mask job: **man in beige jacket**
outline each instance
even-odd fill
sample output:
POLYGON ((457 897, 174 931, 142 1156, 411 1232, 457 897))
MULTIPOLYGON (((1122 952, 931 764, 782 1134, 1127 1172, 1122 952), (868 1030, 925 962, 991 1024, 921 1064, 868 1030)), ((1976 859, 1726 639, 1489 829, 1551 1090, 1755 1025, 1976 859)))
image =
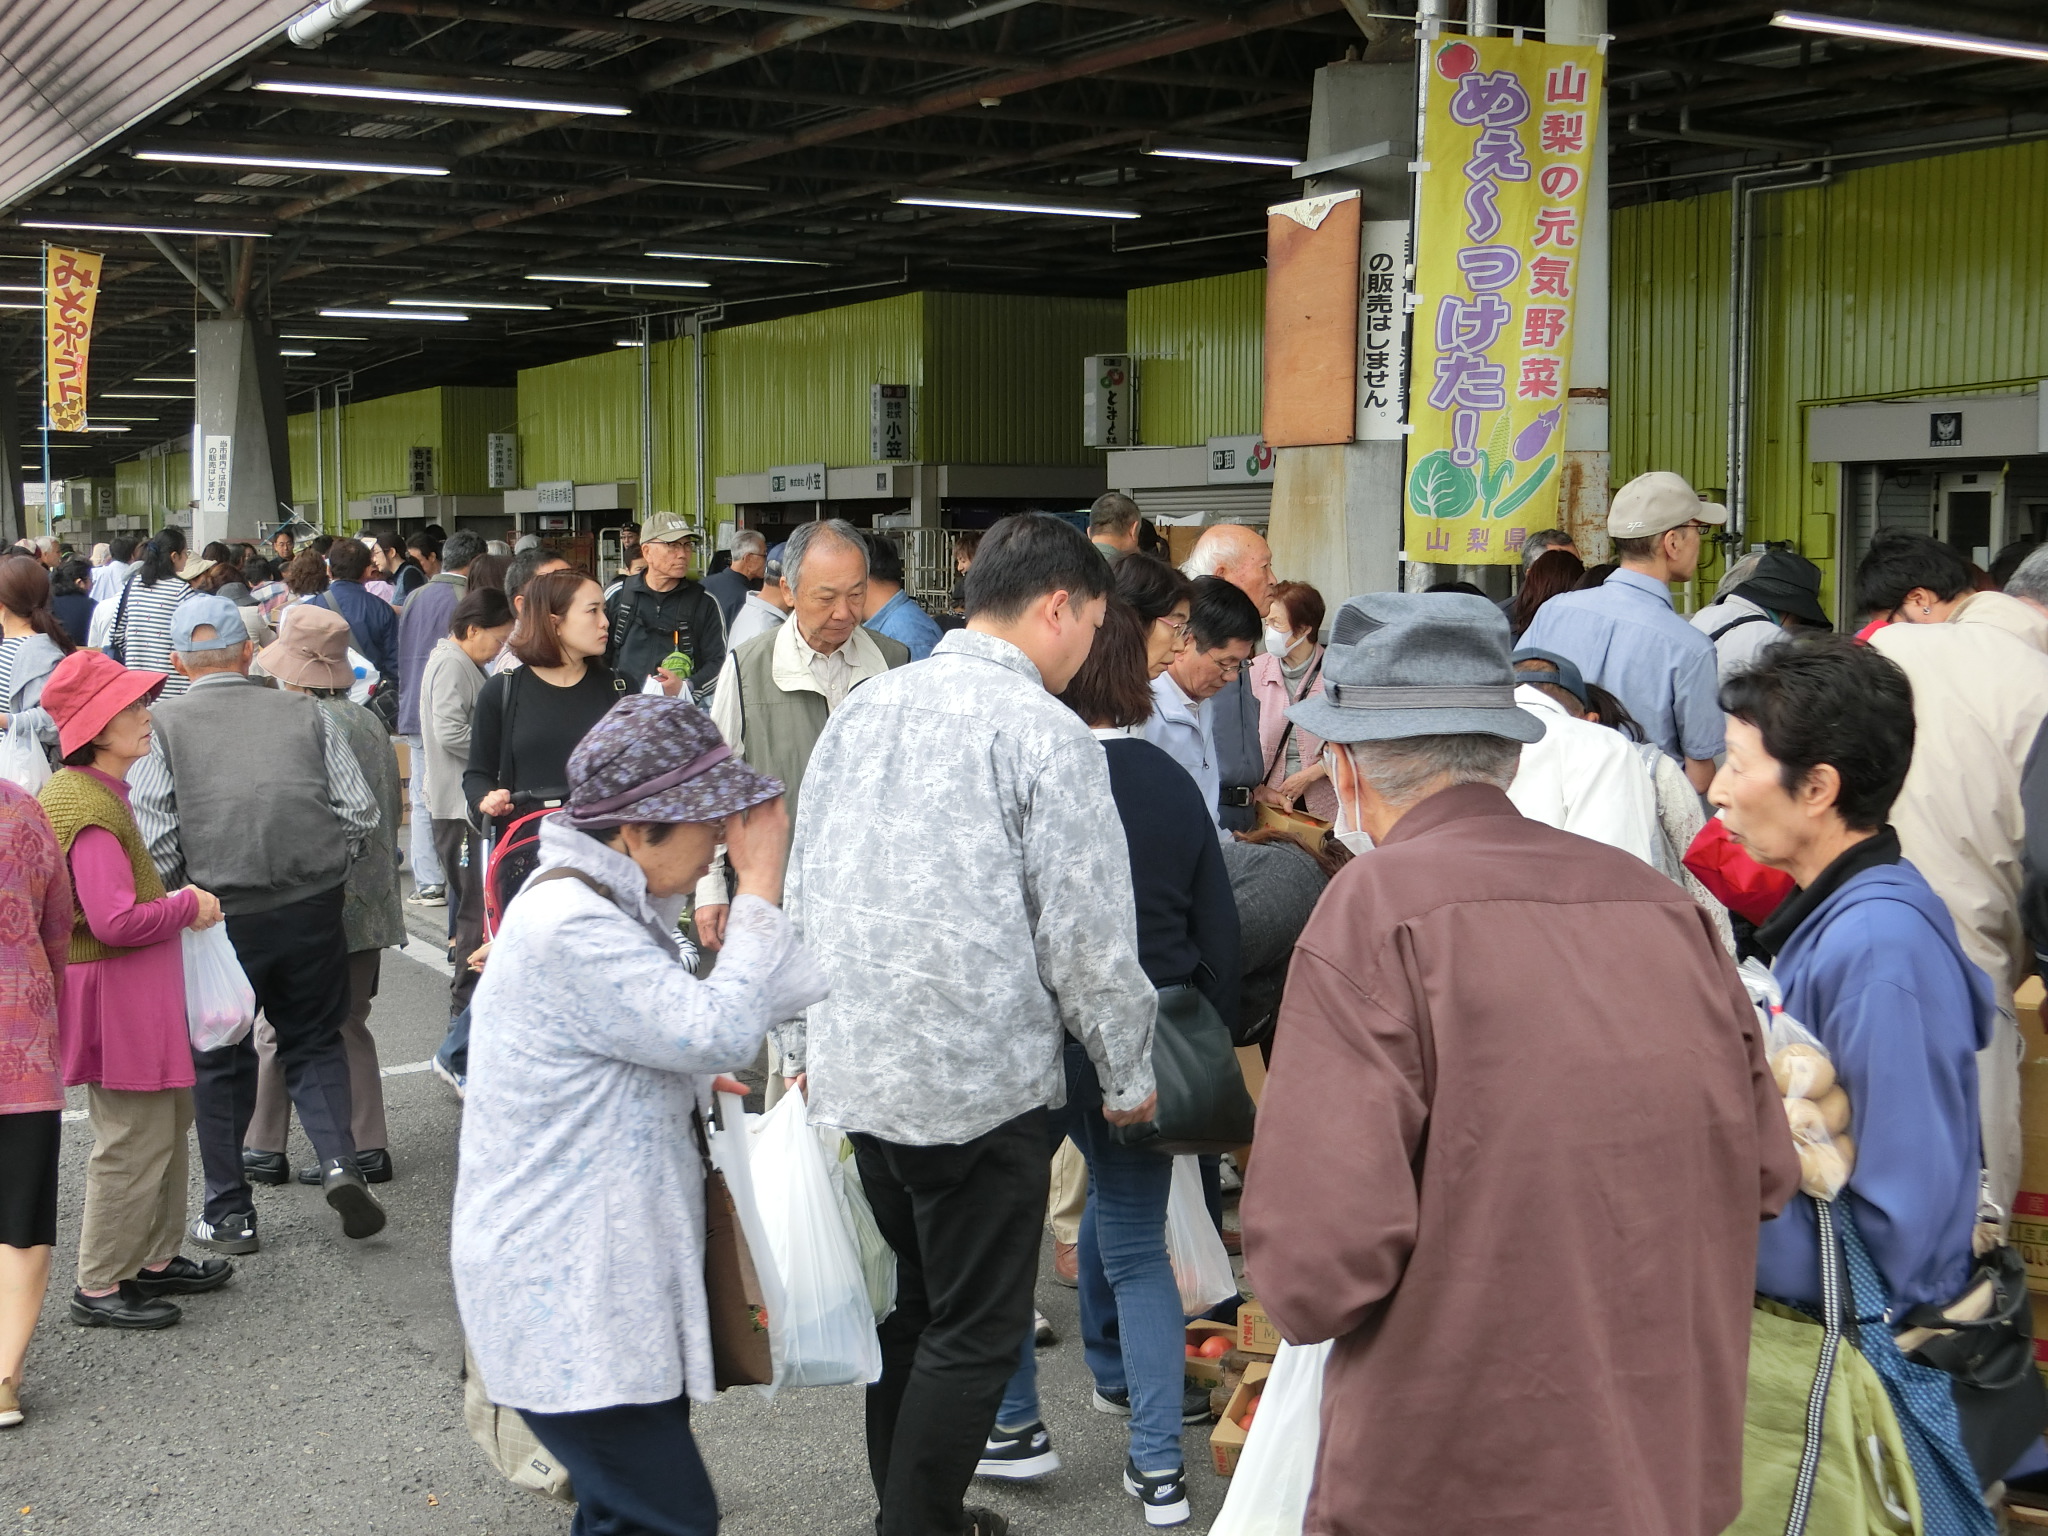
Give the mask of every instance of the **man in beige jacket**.
POLYGON ((1974 593, 1969 569, 1952 549, 1922 535, 1892 535, 1878 539, 1857 573, 1862 609, 1893 620, 1869 641, 1905 671, 1912 685, 1916 734, 1911 770, 1891 816, 1906 855, 1945 902, 1964 950, 1991 977, 2001 1012, 1992 1043, 1979 1057, 1983 1149, 1994 1199, 2008 1209, 2020 1179, 2019 1063, 2022 1049, 2011 995, 2034 963, 2020 917, 2025 818, 2019 788, 2026 758, 2048 714, 2048 615, 2004 593, 1974 593))

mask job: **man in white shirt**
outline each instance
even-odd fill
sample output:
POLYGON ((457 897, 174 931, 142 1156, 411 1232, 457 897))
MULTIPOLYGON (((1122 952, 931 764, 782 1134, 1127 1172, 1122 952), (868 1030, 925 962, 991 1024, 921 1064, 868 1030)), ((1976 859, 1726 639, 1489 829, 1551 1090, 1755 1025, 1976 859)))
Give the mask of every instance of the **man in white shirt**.
POLYGON ((1193 643, 1182 650, 1152 684, 1155 711, 1144 727, 1144 737, 1173 757, 1193 776, 1220 834, 1219 796, 1221 774, 1212 709, 1206 705, 1239 678, 1261 636, 1262 621, 1259 612, 1239 589, 1223 578, 1199 577, 1188 624, 1193 643))
POLYGON ((1623 850, 1653 864, 1658 827, 1654 786, 1637 753, 1621 733, 1583 718, 1589 698, 1580 670, 1570 660, 1546 651, 1525 649, 1514 652, 1516 705, 1544 722, 1544 736, 1522 747, 1519 768, 1506 794, 1524 816, 1623 850))

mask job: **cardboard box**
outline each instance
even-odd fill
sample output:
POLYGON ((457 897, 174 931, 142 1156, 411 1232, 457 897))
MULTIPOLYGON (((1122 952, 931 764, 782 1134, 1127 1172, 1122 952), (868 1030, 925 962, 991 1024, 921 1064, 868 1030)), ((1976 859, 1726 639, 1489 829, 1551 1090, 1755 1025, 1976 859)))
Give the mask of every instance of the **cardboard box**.
MULTIPOLYGON (((1185 1361, 1185 1380, 1191 1385, 1212 1389, 1221 1384, 1223 1377, 1222 1358, 1207 1358, 1187 1357, 1185 1361)), ((1185 1334, 1186 1344, 1199 1345, 1209 1338, 1220 1336, 1236 1344, 1236 1325, 1209 1321, 1198 1321, 1187 1324, 1185 1334)))
POLYGON ((2027 1262, 2030 1289, 2048 1293, 2048 1035, 2042 1027, 2043 984, 2039 978, 2029 978, 2014 996, 2023 1048, 2021 1072, 2021 1098, 2023 1141, 2023 1164, 2019 1191, 2014 1200, 2010 1237, 2027 1262))
POLYGON ((403 739, 393 736, 392 741, 396 754, 400 792, 400 826, 408 826, 410 821, 410 781, 411 767, 409 746, 403 739))
POLYGON ((1238 1348, 1247 1353, 1269 1356, 1275 1355, 1282 1340, 1263 1308, 1254 1298, 1243 1302, 1238 1314, 1238 1348))
POLYGON ((1233 1476, 1248 1433, 1243 1417, 1262 1394, 1263 1386, 1271 1368, 1263 1363, 1255 1363, 1248 1368, 1244 1378, 1231 1398, 1222 1417, 1210 1432, 1211 1453, 1217 1474, 1223 1478, 1233 1476))

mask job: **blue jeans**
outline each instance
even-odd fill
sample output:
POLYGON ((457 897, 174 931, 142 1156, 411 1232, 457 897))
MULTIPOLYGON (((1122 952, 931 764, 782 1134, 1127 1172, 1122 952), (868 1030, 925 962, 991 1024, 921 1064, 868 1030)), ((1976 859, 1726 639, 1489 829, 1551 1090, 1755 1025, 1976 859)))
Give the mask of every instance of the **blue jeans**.
MULTIPOLYGON (((1164 1232, 1173 1161, 1155 1152, 1125 1148, 1112 1140, 1094 1067, 1080 1046, 1069 1042, 1064 1056, 1068 1095, 1065 1130, 1082 1153, 1089 1169, 1089 1195, 1079 1234, 1079 1295, 1085 1358, 1099 1391, 1130 1393, 1130 1455, 1140 1472, 1159 1473, 1182 1467, 1181 1412, 1184 1386, 1185 1336, 1181 1300, 1167 1254, 1164 1232)), ((1020 1427, 1040 1419, 1032 1337, 1026 1332, 1018 1371, 1012 1378, 996 1421, 1003 1427, 1020 1427)))

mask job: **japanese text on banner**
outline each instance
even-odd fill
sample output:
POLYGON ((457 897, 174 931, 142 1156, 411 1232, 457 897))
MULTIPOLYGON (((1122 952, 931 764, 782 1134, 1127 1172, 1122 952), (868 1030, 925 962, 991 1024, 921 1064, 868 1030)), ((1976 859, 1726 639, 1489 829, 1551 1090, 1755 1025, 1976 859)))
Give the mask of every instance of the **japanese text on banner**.
POLYGON ((1432 41, 1418 201, 1417 282, 1405 530, 1407 559, 1435 563, 1515 563, 1529 532, 1556 521, 1569 385, 1569 358, 1585 199, 1602 99, 1602 58, 1596 48, 1537 44, 1505 38, 1451 38, 1432 41))
POLYGON ((102 257, 97 254, 52 247, 47 248, 45 281, 47 413, 50 430, 69 432, 83 431, 87 424, 87 362, 95 305, 101 279, 102 257))

